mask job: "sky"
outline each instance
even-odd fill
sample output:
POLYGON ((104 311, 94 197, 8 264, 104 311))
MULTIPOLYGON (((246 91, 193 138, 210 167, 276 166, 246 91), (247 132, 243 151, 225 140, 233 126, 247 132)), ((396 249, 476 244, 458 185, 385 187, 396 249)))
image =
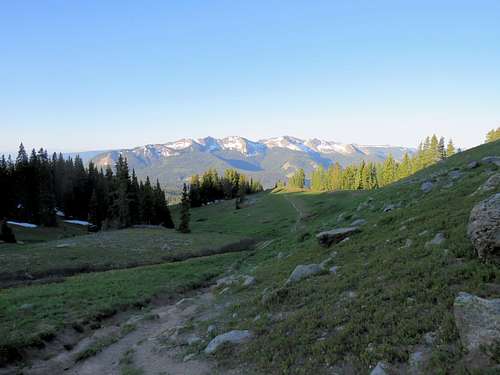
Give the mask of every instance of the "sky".
POLYGON ((331 140, 348 143, 414 146, 427 135, 434 133, 453 139, 458 146, 468 148, 483 142, 486 131, 500 126, 500 1, 424 0, 415 1, 363 0, 309 1, 165 0, 159 1, 95 0, 67 1, 0 1, 0 151, 15 151, 22 140, 27 147, 43 147, 53 151, 81 151, 130 147, 191 137, 239 135, 253 140, 283 135, 331 140))

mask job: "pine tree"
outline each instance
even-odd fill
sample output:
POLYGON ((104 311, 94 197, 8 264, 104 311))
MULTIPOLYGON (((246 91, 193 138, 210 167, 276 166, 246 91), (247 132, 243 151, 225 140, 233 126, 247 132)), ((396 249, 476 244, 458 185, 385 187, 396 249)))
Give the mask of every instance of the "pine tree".
POLYGON ((486 138, 486 143, 491 142, 493 142, 500 139, 500 127, 496 128, 498 129, 493 129, 488 132, 486 138))
POLYGON ((438 149, 439 157, 441 160, 446 158, 446 154, 445 141, 444 137, 440 137, 439 142, 438 149))
POLYGON ((305 174, 304 170, 300 167, 289 180, 289 184, 288 185, 293 188, 298 188, 300 189, 304 188, 305 184, 305 174))
POLYGON ((184 184, 183 189, 181 201, 181 212, 180 223, 178 229, 179 232, 184 233, 189 233, 190 231, 189 225, 190 217, 190 206, 189 197, 186 184, 184 184))
POLYGON ((7 243, 16 243, 16 239, 14 234, 11 229, 8 225, 6 219, 5 219, 1 221, 0 230, 0 240, 1 240, 7 243))
POLYGON ((452 139, 450 139, 448 143, 446 153, 447 157, 451 156, 455 154, 455 147, 454 147, 452 139))

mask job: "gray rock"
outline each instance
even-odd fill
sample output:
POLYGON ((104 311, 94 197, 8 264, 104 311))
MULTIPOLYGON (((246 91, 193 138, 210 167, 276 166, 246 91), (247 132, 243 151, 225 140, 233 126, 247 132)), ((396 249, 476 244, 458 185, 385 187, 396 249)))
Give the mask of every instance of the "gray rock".
POLYGON ((308 265, 301 265, 297 266, 290 276, 286 283, 288 285, 299 281, 322 272, 322 269, 320 265, 316 264, 310 264, 308 265))
POLYGON ((184 308, 190 305, 194 302, 194 299, 192 298, 183 298, 176 303, 176 307, 180 308, 184 308))
POLYGON ((211 335, 212 334, 217 330, 216 326, 212 324, 213 325, 209 325, 207 328, 207 334, 211 335))
POLYGON ((183 362, 187 362, 195 358, 196 354, 197 353, 192 353, 187 355, 183 358, 183 362))
POLYGON ((246 275, 244 277, 244 281, 242 285, 245 287, 248 287, 253 285, 257 282, 256 281, 255 277, 246 275))
POLYGON ((376 366, 370 373, 370 375, 387 375, 389 374, 387 370, 389 366, 383 362, 378 362, 376 366))
POLYGON ((28 311, 33 309, 34 307, 34 305, 32 304, 24 304, 19 307, 20 310, 28 311))
POLYGON ((413 242, 411 239, 406 239, 405 244, 401 247, 404 248, 410 248, 412 246, 413 242))
POLYGON ((455 321, 463 345, 468 351, 468 360, 477 365, 489 360, 487 354, 490 347, 500 340, 500 299, 484 299, 464 292, 460 292, 454 302, 454 311, 455 321))
POLYGON ((202 341, 203 340, 199 337, 195 335, 189 335, 186 339, 186 344, 190 346, 198 343, 202 341))
POLYGON ((335 274, 336 274, 338 270, 338 266, 332 266, 329 270, 330 273, 335 274))
POLYGON ((493 164, 497 166, 500 166, 500 156, 489 156, 482 158, 481 162, 488 164, 493 164))
POLYGON ((426 182, 423 182, 420 188, 424 193, 428 193, 432 190, 434 186, 432 182, 428 181, 424 181, 426 182))
POLYGON ((398 208, 396 204, 388 204, 384 206, 383 211, 384 213, 392 211, 397 208, 398 208))
POLYGON ((490 192, 500 187, 500 173, 496 173, 488 178, 488 180, 479 187, 473 194, 473 195, 482 193, 486 192, 490 192))
POLYGON ((425 230, 423 231, 418 234, 418 236, 422 237, 427 235, 429 231, 427 230, 425 230))
POLYGON ((222 345, 227 343, 235 345, 239 344, 243 344, 249 341, 253 336, 252 332, 248 330, 233 330, 217 336, 213 339, 210 342, 207 346, 204 351, 207 354, 211 354, 216 352, 222 345))
POLYGON ((479 258, 486 259, 496 257, 500 255, 500 193, 498 193, 482 201, 473 207, 470 215, 467 229, 467 233, 479 258))
POLYGON ((479 167, 479 163, 476 161, 472 161, 468 163, 467 166, 468 169, 474 169, 478 167, 479 167))
POLYGON ((436 234, 433 239, 427 242, 426 242, 425 246, 428 247, 433 246, 437 246, 442 244, 447 240, 442 232, 440 232, 436 234))
POLYGON ((339 228, 327 231, 322 232, 317 234, 316 237, 320 245, 327 247, 331 246, 331 245, 339 242, 351 235, 360 231, 358 227, 348 227, 344 228, 339 228))
POLYGON ((410 354, 408 363, 409 365, 409 374, 414 375, 423 375, 427 374, 426 369, 428 365, 431 355, 431 351, 427 348, 420 348, 420 349, 410 354))
POLYGON ((337 223, 339 223, 344 220, 344 216, 347 214, 344 212, 340 213, 337 217, 337 223))
POLYGON ((364 219, 356 219, 358 220, 354 220, 351 224, 351 227, 354 227, 361 226, 367 223, 368 222, 364 219))
POLYGON ((436 342, 437 338, 437 336, 435 332, 428 332, 423 336, 423 340, 426 345, 431 346, 436 342))
POLYGON ((449 172, 448 176, 453 180, 457 180, 461 178, 462 178, 463 174, 458 170, 453 170, 449 172))

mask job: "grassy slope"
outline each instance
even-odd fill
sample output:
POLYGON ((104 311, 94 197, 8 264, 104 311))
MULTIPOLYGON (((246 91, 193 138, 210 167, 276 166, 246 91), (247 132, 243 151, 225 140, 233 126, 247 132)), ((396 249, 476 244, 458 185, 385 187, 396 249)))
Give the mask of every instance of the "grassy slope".
POLYGON ((31 244, 17 245, 4 244, 0 249, 0 281, 6 281, 20 279, 26 279, 26 274, 33 278, 49 276, 61 276, 84 272, 122 268, 186 259, 190 257, 206 255, 217 252, 225 246, 239 241, 242 237, 230 234, 211 236, 206 233, 194 233, 188 237, 173 230, 147 228, 149 229, 130 229, 118 231, 104 232, 59 240, 31 244))
MULTIPOLYGON (((270 245, 245 262, 240 272, 254 274, 258 281, 256 289, 235 291, 241 302, 227 313, 225 328, 248 328, 257 331, 257 337, 235 360, 253 362, 260 373, 327 373, 332 365, 347 362, 363 373, 380 360, 396 363, 405 361, 426 332, 436 331, 439 337, 432 359, 433 372, 464 372, 459 360, 462 356, 452 312, 453 301, 458 291, 467 291, 486 297, 500 297, 500 271, 496 266, 479 262, 465 233, 471 207, 490 194, 470 196, 495 167, 490 164, 471 171, 465 168, 466 163, 490 155, 500 155, 500 143, 496 142, 465 152, 399 183, 372 192, 296 193, 287 196, 306 212, 297 233, 284 232, 270 245), (348 225, 355 217, 369 220, 361 233, 345 243, 326 249, 319 247, 313 235, 324 229, 348 225), (294 286, 283 287, 284 282, 296 265, 321 262, 334 250, 338 252, 332 263, 340 267, 337 275, 326 274, 308 279, 294 286), (420 191, 420 182, 434 174, 441 174, 435 181, 435 189, 427 195, 420 191), (450 187, 445 187, 450 180, 446 173, 454 167, 461 168, 465 176, 450 187), (443 245, 428 248, 424 245, 440 230, 447 238, 443 245), (387 213, 381 213, 385 204, 401 202, 403 208, 387 213), (373 198, 374 209, 356 210, 360 203, 367 201, 368 197, 373 198), (267 288, 273 297, 266 303, 262 302, 262 292, 267 288), (351 219, 337 224, 337 216, 344 211, 351 219), (414 242, 410 248, 402 248, 407 238, 414 242), (349 297, 349 292, 355 292, 356 298, 349 297), (289 257, 279 259, 279 252, 289 257), (253 321, 260 313, 262 320, 253 321), (231 318, 236 311, 237 318, 231 318), (274 319, 281 316, 287 319, 274 319)), ((257 218, 248 223, 239 223, 239 232, 252 231, 254 222, 259 223, 257 212, 248 208, 240 212, 257 218)), ((283 195, 270 195, 266 198, 268 210, 283 206, 283 195)), ((212 221, 212 226, 229 219, 234 214, 228 214, 212 221)), ((221 353, 220 360, 236 357, 221 353)), ((287 217, 282 220, 290 226, 291 219, 287 217)))
POLYGON ((25 287, 12 288, 1 291, 0 306, 0 354, 6 355, 8 351, 42 343, 43 339, 49 338, 63 328, 78 325, 84 326, 99 318, 111 315, 117 311, 136 306, 141 306, 157 295, 170 296, 199 286, 222 272, 243 257, 241 253, 231 253, 174 263, 128 269, 86 274, 70 277, 63 282, 25 287))

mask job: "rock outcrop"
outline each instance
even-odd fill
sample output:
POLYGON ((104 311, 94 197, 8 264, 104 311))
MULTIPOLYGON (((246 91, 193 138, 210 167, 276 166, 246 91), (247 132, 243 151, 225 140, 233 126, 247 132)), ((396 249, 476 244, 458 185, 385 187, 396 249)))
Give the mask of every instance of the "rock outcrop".
POLYGON ((434 186, 432 182, 428 181, 424 181, 426 182, 423 182, 420 188, 424 193, 428 193, 432 190, 434 186))
POLYGON ((316 235, 318 241, 321 246, 328 247, 343 240, 351 235, 360 231, 358 227, 348 227, 344 228, 339 228, 327 231, 321 232, 316 235))
POLYGON ((473 207, 470 216, 467 231, 469 237, 479 258, 484 259, 490 259, 500 257, 500 193, 498 193, 480 202, 473 207))
POLYGON ((210 342, 204 350, 206 354, 212 354, 216 352, 222 345, 227 343, 232 344, 242 344, 248 342, 253 336, 252 332, 247 330, 233 330, 217 336, 213 339, 210 342))
POLYGON ((488 366, 490 362, 491 350, 493 345, 497 345, 500 340, 500 299, 493 299, 489 300, 464 292, 460 292, 454 302, 454 313, 456 325, 463 345, 468 350, 467 361, 469 367, 481 367, 488 366))
POLYGON ((481 162, 488 164, 493 164, 497 166, 500 166, 500 156, 489 156, 482 158, 481 162))
POLYGON ((496 173, 488 178, 486 182, 481 185, 473 194, 473 195, 482 193, 486 192, 490 192, 493 191, 499 187, 500 187, 500 174, 496 173))
POLYGON ((300 265, 296 267, 290 276, 286 283, 287 285, 290 284, 294 283, 311 276, 317 274, 322 273, 323 269, 320 265, 316 264, 311 264, 307 265, 300 265))

